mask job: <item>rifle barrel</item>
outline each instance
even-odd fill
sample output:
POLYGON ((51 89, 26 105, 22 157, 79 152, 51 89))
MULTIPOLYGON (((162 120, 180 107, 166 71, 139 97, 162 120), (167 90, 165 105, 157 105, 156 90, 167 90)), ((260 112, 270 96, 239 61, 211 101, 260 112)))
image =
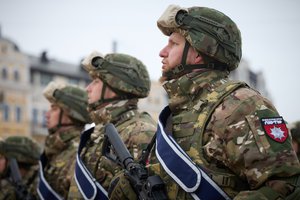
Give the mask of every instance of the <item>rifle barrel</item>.
POLYGON ((110 123, 106 125, 105 130, 105 134, 108 138, 111 144, 114 148, 114 152, 115 150, 116 154, 125 168, 128 170, 129 170, 131 162, 132 164, 133 162, 133 158, 123 142, 120 138, 120 137, 114 125, 110 123))

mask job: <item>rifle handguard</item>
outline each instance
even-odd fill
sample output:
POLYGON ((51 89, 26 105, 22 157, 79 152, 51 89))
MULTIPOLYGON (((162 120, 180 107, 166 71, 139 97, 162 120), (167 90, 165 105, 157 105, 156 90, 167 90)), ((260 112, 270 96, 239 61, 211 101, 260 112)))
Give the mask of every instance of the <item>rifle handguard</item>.
POLYGON ((123 142, 120 137, 119 134, 113 124, 110 123, 105 126, 105 135, 102 152, 104 156, 123 167, 125 170, 125 174, 134 190, 138 194, 139 199, 146 200, 166 200, 167 198, 165 191, 164 184, 160 177, 155 175, 156 176, 149 176, 145 165, 140 163, 134 162, 133 158, 123 142))

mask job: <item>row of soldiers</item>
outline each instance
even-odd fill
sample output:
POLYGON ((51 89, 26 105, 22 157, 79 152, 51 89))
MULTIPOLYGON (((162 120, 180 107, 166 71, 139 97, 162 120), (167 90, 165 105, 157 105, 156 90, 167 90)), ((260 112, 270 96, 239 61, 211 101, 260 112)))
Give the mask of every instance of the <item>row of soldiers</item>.
MULTIPOLYGON (((85 90, 75 86, 52 82, 44 89, 44 95, 50 103, 49 111, 45 115, 49 132, 45 142, 45 147, 42 152, 33 140, 23 137, 9 137, 1 142, 1 173, 1 199, 168 199, 300 199, 300 165, 292 145, 292 138, 284 120, 270 102, 245 83, 237 81, 233 81, 228 78, 229 73, 238 67, 242 55, 240 31, 234 22, 226 15, 214 9, 203 7, 182 8, 171 4, 158 20, 157 25, 162 32, 170 38, 159 54, 162 59, 162 74, 161 81, 168 95, 169 103, 161 112, 157 124, 148 113, 139 110, 137 104, 140 98, 148 97, 150 86, 150 79, 145 65, 135 57, 125 54, 115 53, 104 55, 98 52, 93 52, 82 61, 83 68, 91 75, 92 80, 85 90), (105 131, 106 125, 110 123, 114 125, 121 139, 125 144, 134 160, 147 166, 146 176, 158 176, 162 184, 160 188, 165 195, 151 193, 152 185, 147 184, 140 188, 132 179, 131 174, 105 155, 103 148, 106 144, 105 131), (17 174, 15 159, 19 168, 20 176, 13 176, 17 174), (150 192, 143 196, 139 195, 145 190, 150 192)), ((131 165, 133 169, 138 165, 131 165)))
POLYGON ((50 82, 44 90, 43 95, 51 103, 45 117, 49 134, 46 138, 43 152, 34 140, 21 136, 12 136, 1 142, 0 152, 6 162, 5 169, 2 174, 1 191, 0 199, 23 199, 27 198, 34 199, 79 199, 86 198, 81 193, 74 175, 76 158, 76 154, 80 153, 81 160, 90 171, 95 174, 98 181, 106 180, 103 186, 107 189, 111 179, 119 167, 111 161, 101 156, 104 126, 110 122, 116 126, 123 140, 128 146, 129 150, 135 159, 139 158, 141 153, 153 136, 156 128, 155 122, 148 113, 138 111, 137 107, 138 99, 147 96, 150 90, 150 80, 147 69, 143 63, 130 55, 114 53, 105 56, 97 52, 92 52, 82 63, 87 72, 91 75, 92 81, 85 89, 73 85, 54 82, 50 82), (19 181, 13 179, 14 172, 10 166, 11 159, 16 159, 21 173, 25 164, 30 177, 25 176, 19 181), (89 140, 82 150, 78 151, 81 133, 84 129, 93 130, 89 140), (91 122, 95 122, 95 127, 88 129, 91 122), (23 185, 21 191, 17 185, 23 185))
MULTIPOLYGON (((0 139, 0 190, 0 200, 32 199, 38 199, 37 191, 38 179, 38 168, 39 170, 38 162, 42 152, 40 147, 36 141, 25 136, 10 136, 4 140, 0 139), (17 163, 17 168, 10 167, 15 163, 14 159, 17 163), (15 178, 17 173, 20 173, 20 179, 15 178)), ((57 192, 67 200, 67 192, 70 185, 70 181, 72 174, 68 173, 73 162, 65 162, 74 159, 74 146, 70 145, 66 145, 62 150, 52 154, 57 158, 52 158, 53 162, 61 163, 61 165, 55 167, 51 167, 52 169, 56 168, 54 174, 50 173, 46 176, 50 180, 52 174, 54 179, 49 183, 54 186, 58 186, 62 184, 60 187, 56 187, 57 192), (62 160, 58 158, 62 156, 62 160)), ((289 126, 293 140, 292 139, 293 146, 300 160, 300 121, 292 123, 289 126)), ((71 143, 75 142, 75 148, 78 144, 78 136, 76 140, 70 140, 71 143)), ((47 142, 45 151, 49 148, 51 143, 47 142)), ((50 156, 48 149, 47 151, 49 156, 50 156)), ((71 86, 66 86, 67 88, 71 86)))

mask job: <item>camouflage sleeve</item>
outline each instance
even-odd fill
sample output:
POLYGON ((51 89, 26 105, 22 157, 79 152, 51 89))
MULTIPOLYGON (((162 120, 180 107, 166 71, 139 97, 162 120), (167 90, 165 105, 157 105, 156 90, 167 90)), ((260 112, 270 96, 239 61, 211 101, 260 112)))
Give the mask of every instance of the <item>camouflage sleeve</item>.
POLYGON ((75 165, 75 161, 76 155, 77 146, 70 145, 68 148, 63 151, 58 155, 50 160, 48 165, 44 172, 45 173, 45 177, 54 190, 59 193, 59 194, 65 198, 67 198, 72 176, 73 176, 74 172, 73 170, 75 165))
MULTIPOLYGON (((156 128, 153 121, 142 115, 141 116, 137 115, 140 117, 135 117, 121 124, 115 125, 122 139, 132 155, 134 159, 138 159, 141 154, 142 150, 148 144, 155 132, 156 128)), ((111 161, 104 156, 100 156, 99 164, 96 168, 95 171, 97 179, 101 184, 104 188, 108 189, 110 183, 114 175, 118 173, 121 169, 121 167, 111 161)), ((102 149, 102 145, 96 148, 102 149)))
MULTIPOLYGON (((260 119, 267 118, 279 117, 278 113, 272 104, 266 99, 261 96, 255 91, 243 87, 224 99, 226 100, 215 110, 207 129, 212 131, 209 135, 213 138, 207 138, 206 141, 210 141, 205 146, 205 151, 209 157, 219 160, 236 174, 243 180, 247 182, 251 189, 256 189, 271 178, 276 177, 280 177, 291 176, 299 173, 299 162, 291 145, 291 139, 289 134, 284 142, 278 142, 273 139, 266 133, 260 119)), ((255 195, 259 194, 251 192, 255 195)))
POLYGON ((68 159, 68 164, 63 168, 62 168, 57 180, 58 181, 57 184, 60 185, 60 190, 61 190, 63 195, 66 200, 68 196, 68 190, 69 192, 72 177, 73 177, 75 165, 75 161, 76 157, 75 156, 75 152, 73 152, 73 156, 70 156, 68 159))
POLYGON ((39 165, 32 165, 29 170, 25 176, 25 177, 21 178, 23 179, 22 181, 27 187, 27 189, 28 193, 36 199, 38 199, 37 189, 39 178, 38 169, 39 171, 39 165))
POLYGON ((151 140, 156 130, 156 125, 153 119, 147 114, 143 113, 138 119, 132 121, 128 126, 124 127, 123 128, 120 132, 121 137, 124 142, 129 150, 129 151, 134 158, 135 160, 139 158, 140 158, 143 148, 144 150, 148 144, 151 140))
POLYGON ((6 179, 2 178, 1 180, 0 178, 0 199, 3 200, 16 200, 17 198, 14 186, 6 179))

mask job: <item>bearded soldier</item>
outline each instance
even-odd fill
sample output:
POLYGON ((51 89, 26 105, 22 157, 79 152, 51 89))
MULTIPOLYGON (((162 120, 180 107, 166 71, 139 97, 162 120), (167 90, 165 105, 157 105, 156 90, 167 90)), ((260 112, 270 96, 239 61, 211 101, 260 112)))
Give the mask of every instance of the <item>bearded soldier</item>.
MULTIPOLYGON (((169 199, 262 199, 266 200, 285 199, 300 199, 299 179, 300 165, 292 146, 291 140, 285 122, 271 102, 243 82, 233 81, 228 78, 229 73, 238 67, 242 55, 240 31, 235 23, 223 13, 214 9, 203 7, 182 8, 171 4, 157 22, 158 27, 168 38, 168 44, 158 53, 162 59, 162 83, 169 97, 169 105, 160 113, 159 128, 156 133, 155 154, 148 167, 154 173, 159 175, 164 181, 169 199)), ((111 194, 111 199, 134 199, 130 192, 130 185, 125 176, 118 176, 112 181, 111 194)))

